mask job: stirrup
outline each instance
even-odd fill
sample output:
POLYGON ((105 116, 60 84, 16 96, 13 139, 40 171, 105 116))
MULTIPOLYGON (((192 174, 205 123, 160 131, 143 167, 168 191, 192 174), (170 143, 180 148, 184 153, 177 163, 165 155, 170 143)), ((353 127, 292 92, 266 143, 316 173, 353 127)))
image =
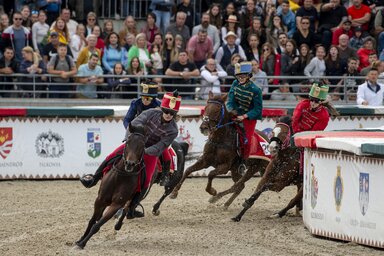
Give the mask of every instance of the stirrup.
POLYGON ((142 210, 142 213, 141 211, 137 211, 136 208, 134 209, 129 208, 126 216, 127 219, 141 218, 145 216, 144 211, 143 205, 139 204, 135 207, 140 206, 142 210))
POLYGON ((96 185, 97 184, 97 180, 95 183, 95 179, 93 174, 87 174, 83 176, 80 179, 80 181, 84 187, 89 188, 90 188, 96 185))

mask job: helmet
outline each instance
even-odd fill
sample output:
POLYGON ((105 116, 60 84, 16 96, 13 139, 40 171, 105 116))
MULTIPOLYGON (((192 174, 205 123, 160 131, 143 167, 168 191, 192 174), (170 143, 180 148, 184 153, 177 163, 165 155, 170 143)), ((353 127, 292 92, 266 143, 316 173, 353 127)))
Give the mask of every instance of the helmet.
POLYGON ((158 91, 158 85, 157 83, 152 81, 147 81, 149 82, 145 82, 141 83, 141 91, 140 95, 143 96, 153 97, 157 97, 158 91))
POLYGON ((310 97, 316 98, 322 101, 326 100, 328 94, 329 88, 327 85, 320 85, 316 83, 315 82, 312 86, 310 91, 309 94, 310 97))
POLYGON ((242 74, 251 74, 252 72, 252 63, 250 62, 242 62, 240 63, 236 63, 235 66, 235 76, 242 74))
POLYGON ((179 111, 181 103, 181 96, 178 95, 178 91, 176 90, 172 93, 168 93, 164 94, 161 104, 161 108, 164 109, 170 110, 176 113, 179 111))

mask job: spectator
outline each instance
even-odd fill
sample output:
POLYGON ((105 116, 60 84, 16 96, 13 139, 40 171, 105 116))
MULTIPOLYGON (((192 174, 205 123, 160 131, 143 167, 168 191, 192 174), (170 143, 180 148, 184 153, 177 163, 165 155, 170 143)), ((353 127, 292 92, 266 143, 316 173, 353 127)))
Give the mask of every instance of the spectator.
POLYGON ((221 35, 223 43, 223 44, 227 44, 227 43, 226 39, 225 39, 228 32, 231 31, 237 35, 237 38, 235 42, 238 45, 240 45, 242 33, 242 31, 238 24, 239 23, 237 20, 237 16, 233 15, 230 15, 226 21, 226 23, 221 29, 221 35))
POLYGON ((93 54, 99 56, 98 61, 99 59, 98 65, 101 65, 100 59, 101 57, 101 51, 95 47, 97 42, 97 38, 95 35, 91 34, 89 35, 88 35, 86 39, 88 43, 88 45, 81 50, 79 54, 77 59, 76 64, 77 69, 79 69, 80 66, 84 64, 88 64, 89 62, 89 56, 91 56, 93 54))
POLYGON ((264 21, 264 25, 266 28, 270 27, 273 18, 276 14, 276 7, 275 3, 271 0, 267 0, 265 5, 264 14, 265 18, 264 21))
POLYGON ((9 19, 8 15, 4 13, 0 15, 0 47, 3 43, 2 42, 2 36, 1 36, 5 29, 9 27, 10 23, 9 25, 9 19))
POLYGON ((47 4, 41 9, 44 9, 46 11, 47 15, 47 23, 50 24, 51 24, 58 18, 60 11, 62 1, 60 0, 47 0, 46 2, 47 4))
MULTIPOLYGON (((334 45, 330 47, 327 57, 325 59, 326 70, 325 75, 328 76, 342 76, 345 72, 347 65, 345 61, 340 59, 338 47, 334 45)), ((343 80, 341 79, 327 79, 326 78, 325 83, 329 85, 329 92, 333 92, 337 86, 337 85, 342 84, 343 80)))
POLYGON ((190 34, 192 33, 192 29, 194 25, 195 15, 194 7, 192 5, 190 0, 182 0, 176 9, 176 13, 181 12, 187 13, 185 14, 187 15, 186 18, 185 25, 189 28, 189 32, 190 34))
MULTIPOLYGON (((144 75, 144 71, 143 66, 140 62, 139 57, 133 57, 129 63, 128 70, 127 68, 128 75, 133 75, 139 77, 144 75)), ((133 78, 131 79, 133 83, 137 83, 137 79, 133 78)))
POLYGON ((81 52, 86 45, 87 44, 85 36, 85 26, 82 24, 78 24, 77 28, 76 33, 72 36, 70 44, 71 51, 73 54, 73 58, 75 62, 76 62, 80 52, 81 52))
POLYGON ((316 78, 310 79, 316 82, 318 82, 322 79, 316 77, 321 77, 325 75, 326 67, 324 58, 326 55, 326 51, 324 46, 318 46, 316 49, 316 55, 305 68, 304 71, 304 75, 310 77, 314 77, 316 78))
POLYGON ((97 99, 97 86, 103 83, 104 80, 102 76, 103 72, 102 68, 98 65, 99 59, 99 55, 92 53, 89 58, 88 63, 81 65, 78 70, 78 79, 79 85, 77 85, 77 98, 86 98, 97 99))
POLYGON ((101 51, 101 55, 103 55, 103 51, 105 47, 105 43, 103 37, 102 39, 102 34, 101 27, 97 25, 95 25, 92 30, 92 34, 96 36, 97 38, 97 42, 95 47, 101 51))
POLYGON ((30 9, 28 5, 24 5, 21 10, 20 13, 21 11, 22 19, 23 19, 22 22, 22 26, 23 26, 29 29, 30 31, 32 27, 32 22, 30 18, 30 13, 31 15, 30 9))
POLYGON ((150 51, 150 57, 153 64, 153 74, 159 75, 163 75, 163 63, 162 56, 160 52, 160 45, 154 44, 153 44, 150 51))
POLYGON ((126 99, 130 96, 125 93, 129 91, 133 91, 137 90, 134 88, 130 88, 131 81, 130 78, 126 77, 121 77, 127 75, 126 71, 124 70, 124 66, 120 63, 116 63, 113 68, 113 71, 109 74, 113 75, 112 77, 108 77, 107 80, 108 86, 110 91, 117 92, 119 93, 113 93, 110 98, 122 98, 126 99))
POLYGON ((63 44, 60 44, 57 49, 58 53, 52 57, 47 65, 47 69, 48 73, 53 75, 57 75, 57 77, 52 77, 51 80, 54 83, 49 86, 49 91, 56 91, 58 92, 53 92, 49 94, 49 98, 72 98, 72 95, 68 95, 63 92, 72 91, 74 86, 64 85, 71 82, 70 78, 75 75, 76 75, 77 71, 76 66, 73 59, 67 52, 67 45, 63 44))
POLYGON ((93 28, 97 25, 97 18, 96 13, 92 12, 89 12, 87 15, 86 26, 85 24, 86 30, 86 36, 87 36, 92 33, 93 28))
POLYGON ((164 43, 162 35, 160 33, 156 33, 158 34, 155 34, 153 44, 156 44, 160 46, 160 48, 159 52, 162 56, 163 50, 163 45, 164 43))
MULTIPOLYGON (((299 61, 292 64, 291 73, 292 76, 304 76, 304 71, 305 67, 309 64, 313 56, 311 55, 309 46, 305 44, 302 44, 299 48, 299 61)), ((300 79, 291 79, 289 84, 294 84, 296 85, 292 87, 293 92, 297 93, 300 89, 303 86, 299 86, 297 85, 303 81, 300 79)))
POLYGON ((363 4, 362 5, 362 0, 352 0, 352 6, 349 7, 347 11, 348 11, 348 17, 350 21, 351 19, 352 25, 353 29, 354 28, 358 26, 362 26, 363 32, 364 30, 363 35, 364 37, 368 35, 369 26, 369 22, 371 17, 371 11, 369 7, 363 4))
POLYGON ((207 11, 210 17, 210 24, 214 26, 220 31, 223 25, 223 21, 221 13, 221 5, 216 3, 212 3, 210 7, 208 11, 207 11))
POLYGON ((38 21, 38 18, 39 12, 35 10, 32 10, 30 18, 32 25, 38 21))
POLYGON ((344 83, 342 84, 338 84, 338 87, 334 90, 334 94, 332 94, 332 100, 335 101, 339 100, 344 98, 344 94, 345 88, 348 96, 348 100, 352 100, 355 101, 356 99, 355 95, 357 90, 357 84, 359 83, 355 77, 359 76, 358 67, 359 66, 358 62, 359 62, 357 58, 353 57, 352 57, 348 59, 347 68, 346 72, 342 75, 346 77, 352 77, 350 78, 344 78, 344 83))
POLYGON ((226 19, 227 21, 230 15, 235 15, 237 20, 240 20, 237 11, 236 13, 236 8, 234 2, 230 1, 226 4, 225 9, 223 12, 222 18, 224 22, 223 25, 226 25, 226 19))
MULTIPOLYGON (((0 59, 0 74, 5 75, 10 75, 16 73, 18 70, 18 64, 15 59, 14 49, 8 47, 6 48, 5 48, 3 56, 0 59)), ((0 80, 2 82, 0 85, 0 98, 3 97, 11 97, 12 93, 10 92, 3 92, 7 90, 10 91, 14 89, 13 78, 11 77, 6 76, 2 76, 1 75, 0 80)))
MULTIPOLYGON (((295 40, 289 39, 286 44, 286 48, 284 52, 281 56, 281 76, 291 76, 293 72, 292 71, 294 65, 299 62, 299 57, 297 54, 296 45, 294 41, 295 40)), ((290 84, 291 80, 284 79, 283 82, 286 83, 290 84)))
POLYGON ((206 63, 207 59, 212 57, 213 53, 213 45, 211 40, 207 35, 207 30, 205 29, 200 29, 197 35, 192 36, 188 43, 187 52, 188 52, 189 60, 195 64, 198 69, 201 69, 206 63))
POLYGON ((49 26, 46 22, 47 17, 45 13, 42 9, 39 13, 38 18, 38 22, 35 22, 32 26, 32 39, 34 50, 41 55, 43 54, 44 44, 44 40, 47 35, 49 30, 49 26))
POLYGON ((240 62, 243 61, 238 53, 236 53, 231 56, 231 62, 228 66, 227 64, 226 71, 227 73, 230 78, 227 78, 225 81, 225 88, 224 85, 221 89, 222 92, 228 92, 230 88, 230 87, 227 86, 233 85, 232 84, 235 79, 234 77, 235 75, 235 64, 240 62))
POLYGON ((156 26, 156 15, 152 12, 151 12, 147 14, 146 25, 141 29, 140 33, 144 33, 146 36, 147 41, 151 44, 154 42, 155 35, 159 33, 160 33, 160 29, 156 26))
POLYGON ((249 47, 245 49, 245 53, 248 61, 255 60, 257 60, 258 63, 260 59, 260 54, 259 45, 260 41, 258 36, 255 34, 249 34, 248 39, 248 43, 249 47))
POLYGON ((369 65, 361 70, 360 72, 360 76, 367 76, 368 72, 373 68, 374 68, 378 69, 380 75, 381 71, 380 69, 379 71, 378 64, 382 63, 380 62, 382 61, 378 61, 378 57, 376 53, 371 53, 368 58, 368 61, 369 65))
MULTIPOLYGON (((348 21, 348 14, 346 8, 342 5, 340 3, 341 0, 331 0, 327 3, 323 3, 320 8, 320 16, 318 33, 321 35, 321 41, 324 46, 329 49, 332 39, 332 44, 337 45, 338 41, 338 37, 341 33, 337 35, 337 37, 335 40, 334 35, 337 30, 343 29, 348 31, 346 27, 342 26, 345 25, 345 21, 348 21)), ((350 29, 350 24, 349 27, 350 29)))
POLYGON ((170 32, 165 35, 165 39, 163 49, 163 58, 164 74, 167 69, 168 69, 170 65, 178 60, 179 50, 175 45, 175 41, 173 36, 170 32))
MULTIPOLYGON (((164 0, 152 0, 150 7, 149 7, 156 16, 156 26, 161 29, 162 33, 165 33, 166 29, 169 26, 171 17, 172 9, 174 5, 174 1, 164 0)), ((184 21, 185 23, 185 18, 184 21)))
POLYGON ((298 30, 294 33, 293 38, 300 49, 301 44, 305 44, 309 46, 311 50, 313 50, 317 42, 316 36, 314 32, 309 29, 310 22, 310 18, 305 16, 304 17, 300 17, 300 28, 298 25, 298 30))
POLYGON ((291 9, 290 11, 290 5, 288 0, 283 0, 281 4, 277 9, 277 15, 280 16, 283 22, 283 23, 287 28, 287 34, 289 38, 292 38, 293 35, 296 30, 296 19, 295 15, 291 9))
POLYGON ((185 46, 183 38, 181 35, 177 34, 175 37, 175 46, 178 50, 185 49, 185 46))
POLYGON ((278 35, 278 39, 276 49, 275 47, 275 51, 276 53, 281 55, 284 51, 285 53, 286 44, 288 40, 288 36, 287 33, 283 32, 280 32, 278 35))
POLYGON ((121 63, 125 66, 127 66, 127 53, 125 49, 119 45, 120 40, 118 35, 116 32, 112 32, 107 36, 106 41, 106 45, 103 52, 102 63, 106 74, 107 73, 111 73, 113 70, 114 65, 117 63, 121 63))
POLYGON ((194 27, 193 30, 192 35, 196 35, 201 28, 202 28, 206 29, 208 33, 208 38, 209 36, 212 41, 213 45, 213 51, 214 53, 219 49, 220 45, 220 39, 219 32, 216 27, 210 24, 210 19, 209 14, 203 12, 201 20, 201 24, 194 27))
POLYGON ((128 34, 132 34, 135 38, 137 34, 136 22, 133 16, 127 16, 124 22, 123 26, 124 27, 120 30, 119 35, 121 42, 120 44, 124 46, 125 42, 124 40, 128 34))
POLYGON ((246 56, 244 51, 242 47, 240 45, 236 45, 235 42, 237 35, 231 31, 227 33, 226 40, 227 40, 227 44, 220 47, 217 52, 215 57, 216 61, 216 62, 220 64, 220 66, 225 67, 229 64, 230 64, 231 56, 236 53, 240 54, 241 58, 246 61, 246 56))
POLYGON ((287 28, 283 25, 282 20, 280 17, 280 16, 275 15, 272 17, 272 21, 269 27, 267 28, 266 33, 267 37, 267 41, 273 45, 276 49, 278 46, 278 40, 280 33, 284 33, 286 38, 287 28))
POLYGON ((340 59, 347 60, 351 57, 353 57, 358 58, 356 50, 348 46, 349 38, 349 36, 345 34, 342 34, 339 38, 339 43, 338 45, 340 59))
POLYGON ((367 77, 367 81, 360 85, 359 86, 357 92, 357 104, 359 105, 370 106, 382 106, 383 104, 384 85, 377 83, 378 75, 378 70, 376 69, 371 69, 368 74, 367 77))
POLYGON ((3 50, 7 47, 11 47, 14 51, 15 53, 15 57, 16 61, 20 63, 22 59, 22 49, 27 46, 32 46, 31 34, 28 28, 25 27, 21 25, 22 23, 22 17, 21 13, 17 12, 16 11, 13 15, 13 24, 4 30, 2 34, 3 50))
POLYGON ((259 68, 259 62, 256 60, 254 59, 251 61, 252 65, 252 75, 251 80, 254 84, 260 88, 262 92, 263 98, 268 94, 268 87, 267 74, 259 68))
POLYGON ((369 66, 369 55, 373 53, 376 53, 375 46, 375 40, 373 37, 369 36, 363 39, 363 47, 358 50, 357 53, 357 54, 359 57, 360 62, 359 69, 360 70, 368 66, 369 66))
POLYGON ((240 12, 240 26, 242 29, 246 29, 251 26, 252 21, 255 16, 262 18, 263 16, 263 11, 261 7, 260 6, 256 6, 256 0, 248 0, 246 4, 246 8, 244 11, 240 12))
POLYGON ((290 87, 288 83, 289 82, 285 82, 282 84, 276 89, 271 93, 271 100, 284 101, 295 101, 296 99, 296 98, 290 91, 290 87))
MULTIPOLYGON (((338 28, 335 29, 332 36, 332 45, 336 45, 338 44, 340 35, 345 34, 349 36, 351 39, 354 34, 352 28, 351 30, 351 26, 352 22, 347 19, 341 23, 343 24, 338 28)), ((356 28, 355 29, 356 31, 356 28)))
MULTIPOLYGON (((34 52, 32 47, 27 46, 22 49, 22 54, 23 58, 20 64, 19 73, 24 74, 33 75, 37 75, 33 78, 32 76, 21 77, 21 82, 25 83, 21 87, 21 89, 26 92, 21 96, 24 98, 30 98, 34 96, 29 92, 36 89, 38 92, 34 92, 36 98, 47 96, 42 92, 46 91, 47 87, 46 85, 39 85, 42 81, 41 75, 47 72, 44 63, 41 59, 40 55, 34 52)), ((44 76, 44 80, 46 79, 44 76)))
POLYGON ((378 41, 378 52, 379 54, 383 51, 384 47, 384 9, 380 9, 382 10, 377 11, 374 22, 374 33, 376 37, 377 35, 378 41))
POLYGON ((187 15, 185 12, 178 12, 176 15, 176 22, 166 27, 166 33, 171 33, 173 36, 174 37, 178 34, 180 34, 186 42, 190 39, 190 33, 188 28, 185 24, 186 19, 187 15))
POLYGON ((359 49, 363 46, 362 30, 361 26, 359 26, 355 28, 352 36, 349 42, 349 46, 357 51, 359 49))
POLYGON ((299 30, 303 29, 302 28, 302 24, 301 21, 303 17, 308 17, 310 25, 309 28, 310 31, 316 33, 317 31, 319 19, 318 13, 316 9, 313 4, 313 0, 304 0, 303 2, 303 6, 299 8, 299 9, 296 13, 296 25, 299 30))
MULTIPOLYGON (((262 47, 262 55, 260 60, 260 64, 261 68, 267 75, 268 76, 280 75, 280 63, 277 62, 278 56, 275 53, 271 44, 269 43, 265 43, 262 47), (278 69, 275 67, 277 67, 277 63, 279 64, 278 69)), ((274 79, 269 79, 267 84, 272 84, 275 82, 274 79)), ((269 87, 269 92, 272 92, 274 88, 273 87, 269 87)), ((265 98, 268 99, 268 96, 265 98)))
MULTIPOLYGON (((115 31, 114 30, 113 21, 108 19, 104 21, 103 30, 101 37, 104 41, 105 41, 109 34, 110 34, 115 31)), ((120 41, 117 43, 120 44, 120 41)))
POLYGON ((244 49, 249 48, 248 39, 249 35, 251 34, 255 34, 258 36, 259 40, 259 45, 263 45, 266 41, 266 34, 264 29, 261 24, 261 21, 259 17, 254 17, 252 22, 252 26, 251 26, 247 29, 242 34, 243 37, 241 41, 241 45, 243 48, 244 49))
POLYGON ((168 76, 178 77, 182 79, 174 79, 173 84, 188 85, 192 86, 182 86, 184 87, 176 86, 168 89, 171 91, 177 89, 180 93, 184 99, 194 99, 195 93, 195 86, 190 85, 192 82, 191 77, 198 76, 201 74, 194 63, 189 61, 188 57, 188 53, 183 50, 179 52, 178 61, 172 63, 168 69, 167 69, 165 74, 168 76))
MULTIPOLYGON (((47 64, 53 55, 57 54, 57 49, 60 43, 59 40, 59 36, 57 32, 51 32, 49 38, 49 40, 50 42, 44 46, 43 53, 43 59, 45 64, 47 64)), ((67 53, 71 56, 73 56, 71 51, 68 45, 67 46, 67 53)))
POLYGON ((208 99, 208 94, 210 91, 214 94, 219 95, 221 92, 220 86, 221 84, 221 78, 227 76, 227 72, 223 70, 221 66, 216 64, 216 61, 212 58, 208 58, 207 60, 207 64, 202 66, 200 70, 201 74, 201 82, 200 80, 201 87, 199 93, 199 98, 204 99, 208 99))
POLYGON ((135 36, 132 34, 128 34, 124 40, 124 44, 122 46, 126 49, 127 53, 133 44, 134 44, 135 40, 135 36))
POLYGON ((61 17, 57 18, 56 22, 52 29, 51 28, 50 33, 54 32, 58 33, 59 41, 60 43, 65 44, 69 44, 70 40, 70 35, 68 31, 68 29, 65 22, 61 17))
MULTIPOLYGON (((75 20, 71 19, 71 13, 70 9, 66 8, 62 8, 60 18, 65 21, 70 37, 72 37, 76 32, 78 24, 75 20)), ((51 26, 51 29, 53 29, 56 23, 56 21, 54 21, 51 26)), ((49 24, 51 24, 50 22, 49 24)))
POLYGON ((147 42, 145 34, 141 33, 136 36, 135 43, 130 49, 128 53, 128 64, 134 58, 132 57, 137 57, 139 58, 141 67, 143 67, 144 74, 148 74, 152 66, 148 49, 147 42))

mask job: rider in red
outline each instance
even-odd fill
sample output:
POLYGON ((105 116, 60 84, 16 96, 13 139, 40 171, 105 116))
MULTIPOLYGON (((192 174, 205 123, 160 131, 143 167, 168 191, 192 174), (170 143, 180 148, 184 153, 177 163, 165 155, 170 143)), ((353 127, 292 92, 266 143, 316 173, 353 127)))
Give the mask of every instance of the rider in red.
POLYGON ((242 144, 241 163, 239 167, 240 172, 243 172, 246 168, 244 164, 245 160, 249 158, 250 148, 253 142, 252 142, 257 120, 261 120, 262 116, 262 92, 260 88, 253 83, 250 79, 252 75, 252 62, 243 62, 241 63, 235 64, 235 75, 236 79, 233 83, 228 94, 227 108, 235 118, 236 121, 240 122, 239 126, 243 125, 242 131, 243 130, 245 134, 245 139, 242 140, 242 144))

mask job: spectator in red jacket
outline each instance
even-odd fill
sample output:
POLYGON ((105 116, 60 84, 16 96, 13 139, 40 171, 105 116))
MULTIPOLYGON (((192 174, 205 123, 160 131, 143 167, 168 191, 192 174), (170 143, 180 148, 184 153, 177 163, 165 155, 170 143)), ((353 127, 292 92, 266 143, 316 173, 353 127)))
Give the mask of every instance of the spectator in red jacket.
POLYGON ((339 41, 339 39, 340 35, 345 34, 349 36, 350 39, 354 34, 351 28, 351 26, 352 22, 349 20, 345 20, 342 25, 342 26, 338 28, 333 32, 332 39, 332 45, 338 45, 339 41))

